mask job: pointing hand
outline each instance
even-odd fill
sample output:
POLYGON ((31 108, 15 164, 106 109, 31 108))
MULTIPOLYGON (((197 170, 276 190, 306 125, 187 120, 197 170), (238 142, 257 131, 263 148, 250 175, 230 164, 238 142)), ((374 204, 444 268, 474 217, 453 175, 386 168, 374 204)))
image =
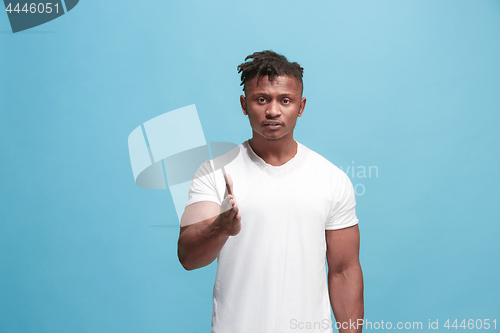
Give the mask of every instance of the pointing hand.
POLYGON ((221 213, 214 222, 214 228, 219 230, 219 232, 232 236, 236 235, 240 232, 241 228, 241 216, 238 214, 239 210, 236 200, 233 193, 233 183, 231 178, 229 174, 225 174, 224 177, 226 185, 225 197, 222 203, 221 208, 221 213))

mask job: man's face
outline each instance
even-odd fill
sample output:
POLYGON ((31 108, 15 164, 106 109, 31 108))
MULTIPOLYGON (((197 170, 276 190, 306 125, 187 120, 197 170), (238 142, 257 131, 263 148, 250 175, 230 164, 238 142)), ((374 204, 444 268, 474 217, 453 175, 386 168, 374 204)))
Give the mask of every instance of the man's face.
POLYGON ((293 135, 293 130, 296 124, 297 117, 301 116, 304 110, 306 102, 306 98, 302 96, 302 85, 296 78, 287 76, 276 76, 271 83, 267 75, 258 80, 258 75, 246 83, 246 97, 242 95, 240 97, 241 106, 244 114, 248 115, 254 136, 259 135, 268 140, 278 140, 289 135, 293 135))

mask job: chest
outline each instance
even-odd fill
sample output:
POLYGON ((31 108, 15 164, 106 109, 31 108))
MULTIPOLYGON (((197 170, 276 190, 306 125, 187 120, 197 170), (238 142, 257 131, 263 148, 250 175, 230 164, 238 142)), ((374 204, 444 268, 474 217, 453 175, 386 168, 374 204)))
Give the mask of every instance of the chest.
POLYGON ((298 233, 319 232, 323 233, 325 224, 332 202, 328 184, 316 175, 305 175, 298 172, 285 175, 270 175, 262 172, 243 175, 235 174, 235 184, 234 189, 236 198, 241 211, 242 221, 257 227, 271 229, 278 232, 285 230, 298 233))

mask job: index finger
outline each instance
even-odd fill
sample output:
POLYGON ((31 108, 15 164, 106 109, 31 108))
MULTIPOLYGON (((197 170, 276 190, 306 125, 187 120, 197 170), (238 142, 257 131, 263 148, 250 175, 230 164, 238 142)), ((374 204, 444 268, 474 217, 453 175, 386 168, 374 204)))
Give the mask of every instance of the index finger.
POLYGON ((226 185, 227 193, 233 195, 232 186, 232 180, 228 173, 224 174, 224 177, 226 185))

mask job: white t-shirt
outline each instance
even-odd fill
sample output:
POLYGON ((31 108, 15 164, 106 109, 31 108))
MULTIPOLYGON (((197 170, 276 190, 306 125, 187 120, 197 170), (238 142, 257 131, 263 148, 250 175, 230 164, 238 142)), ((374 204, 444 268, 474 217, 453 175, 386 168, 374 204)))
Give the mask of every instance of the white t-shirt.
POLYGON ((326 246, 325 231, 349 227, 358 223, 355 212, 355 197, 352 185, 346 174, 326 159, 298 142, 297 154, 282 166, 273 166, 268 164, 254 152, 247 141, 230 152, 213 160, 206 161, 198 170, 190 186, 188 205, 201 201, 211 201, 221 204, 226 189, 221 166, 232 177, 234 194, 239 205, 242 229, 238 235, 229 237, 219 254, 213 299, 212 333, 331 332, 331 313, 326 274, 326 246))

